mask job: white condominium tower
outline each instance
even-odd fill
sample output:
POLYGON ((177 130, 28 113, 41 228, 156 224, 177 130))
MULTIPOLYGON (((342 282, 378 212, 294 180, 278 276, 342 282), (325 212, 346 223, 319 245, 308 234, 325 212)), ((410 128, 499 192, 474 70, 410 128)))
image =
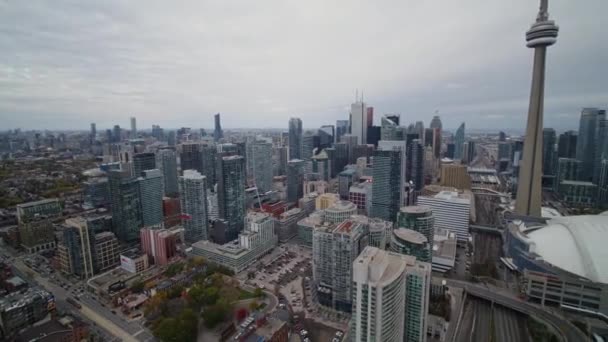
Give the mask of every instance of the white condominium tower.
POLYGON ((375 247, 368 246, 355 260, 353 264, 353 303, 351 325, 351 341, 356 342, 378 341, 387 342, 416 341, 414 342, 426 341, 427 316, 430 285, 431 266, 427 263, 416 261, 415 257, 400 254, 381 250, 375 247))

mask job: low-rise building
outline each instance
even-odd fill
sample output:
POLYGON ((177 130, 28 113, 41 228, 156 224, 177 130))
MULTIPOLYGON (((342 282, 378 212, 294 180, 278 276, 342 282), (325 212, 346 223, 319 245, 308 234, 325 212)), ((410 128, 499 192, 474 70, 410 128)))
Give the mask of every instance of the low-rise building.
POLYGON ((0 298, 0 327, 3 338, 7 340, 22 329, 32 325, 48 317, 49 313, 55 310, 55 301, 53 295, 44 290, 36 288, 30 288, 23 292, 15 292, 0 298))
POLYGON ((148 259, 148 254, 142 253, 136 249, 132 249, 125 252, 121 253, 120 258, 121 268, 131 273, 140 273, 149 268, 149 264, 148 259))
POLYGON ((208 261, 225 267, 236 273, 241 272, 264 255, 270 252, 277 245, 278 241, 275 231, 275 221, 269 214, 256 212, 249 212, 246 218, 246 229, 240 233, 238 239, 222 245, 217 244, 206 240, 202 240, 192 244, 192 249, 188 254, 203 257, 208 261))

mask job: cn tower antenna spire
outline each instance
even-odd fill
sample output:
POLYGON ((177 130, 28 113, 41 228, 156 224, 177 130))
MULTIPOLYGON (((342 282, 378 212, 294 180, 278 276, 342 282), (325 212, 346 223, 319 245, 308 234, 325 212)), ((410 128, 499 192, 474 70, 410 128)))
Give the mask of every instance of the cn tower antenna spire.
POLYGON ((543 122, 545 70, 547 47, 552 45, 556 42, 559 28, 554 21, 549 20, 548 7, 548 0, 540 0, 540 6, 536 21, 526 33, 527 47, 535 49, 534 58, 532 82, 526 132, 524 143, 523 159, 520 165, 520 174, 518 182, 515 210, 518 215, 541 217, 542 191, 542 154, 543 122))

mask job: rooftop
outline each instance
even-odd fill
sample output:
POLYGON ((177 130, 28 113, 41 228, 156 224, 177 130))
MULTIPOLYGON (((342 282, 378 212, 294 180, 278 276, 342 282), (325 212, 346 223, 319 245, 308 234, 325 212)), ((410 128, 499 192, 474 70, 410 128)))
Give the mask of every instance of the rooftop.
MULTIPOLYGON (((435 195, 430 197, 432 198, 444 200, 451 202, 457 203, 470 204, 470 196, 469 194, 461 193, 453 191, 442 191, 435 195)), ((425 196, 419 196, 422 197, 427 197, 425 196)))
POLYGON ((457 247, 457 239, 455 233, 446 229, 436 228, 434 237, 433 246, 433 257, 438 257, 451 259, 455 259, 456 255, 457 247))
POLYGON ((402 207, 401 206, 400 211, 404 213, 415 214, 427 213, 428 212, 433 210, 428 206, 422 205, 417 205, 415 206, 408 206, 402 207))
POLYGON ((389 284, 402 274, 407 266, 415 263, 415 257, 386 251, 374 247, 368 246, 363 251, 355 260, 353 265, 355 273, 367 273, 367 282, 375 284, 389 284), (366 272, 362 268, 367 268, 366 272))
POLYGON ((337 201, 332 205, 328 208, 325 210, 332 211, 336 210, 345 211, 352 210, 356 210, 356 205, 353 203, 349 201, 344 200, 341 200, 337 201))
POLYGON ((604 215, 582 215, 580 216, 558 217, 552 218, 548 221, 546 226, 528 232, 527 237, 532 241, 531 251, 536 253, 548 263, 595 282, 608 283, 608 251, 605 247, 605 241, 608 241, 608 221, 604 215))
POLYGON ((52 198, 54 199, 45 199, 37 201, 24 203, 20 204, 17 205, 17 208, 26 208, 41 205, 57 202, 58 204, 58 199, 56 198, 52 198))
POLYGON ((24 291, 20 291, 11 293, 0 298, 0 311, 8 311, 20 307, 27 305, 37 299, 42 298, 52 298, 52 294, 44 290, 37 288, 28 288, 24 291))
POLYGON ((565 180, 560 183, 560 184, 571 185, 584 186, 593 187, 597 187, 597 185, 591 182, 584 181, 566 180, 565 180))
POLYGON ((423 244, 427 242, 427 238, 425 236, 418 232, 413 230, 403 228, 393 229, 393 234, 403 241, 405 241, 416 244, 423 244))

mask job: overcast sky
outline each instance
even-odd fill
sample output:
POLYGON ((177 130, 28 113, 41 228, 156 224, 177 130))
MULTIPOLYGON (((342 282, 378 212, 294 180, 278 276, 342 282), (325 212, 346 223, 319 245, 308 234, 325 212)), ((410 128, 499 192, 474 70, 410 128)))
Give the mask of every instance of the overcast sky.
MULTIPOLYGON (((538 0, 489 1, 485 0, 303 0, 194 0, 190 1, 118 0, 0 0, 0 129, 16 128, 87 129, 90 122, 96 122, 99 130, 115 124, 129 127, 128 116, 137 116, 139 129, 158 124, 164 127, 213 127, 213 114, 221 111, 224 128, 269 127, 286 128, 289 116, 300 116, 306 129, 348 118, 349 105, 355 98, 355 89, 363 89, 365 101, 375 107, 377 123, 382 113, 399 112, 404 122, 423 120, 427 126, 434 112, 438 110, 445 128, 455 128, 464 120, 469 128, 524 129, 529 95, 533 50, 526 48, 524 35, 538 12, 538 0)), ((577 129, 580 107, 608 105, 608 48, 605 25, 608 0, 552 0, 549 13, 561 28, 558 42, 548 51, 545 114, 545 127, 577 129)))

